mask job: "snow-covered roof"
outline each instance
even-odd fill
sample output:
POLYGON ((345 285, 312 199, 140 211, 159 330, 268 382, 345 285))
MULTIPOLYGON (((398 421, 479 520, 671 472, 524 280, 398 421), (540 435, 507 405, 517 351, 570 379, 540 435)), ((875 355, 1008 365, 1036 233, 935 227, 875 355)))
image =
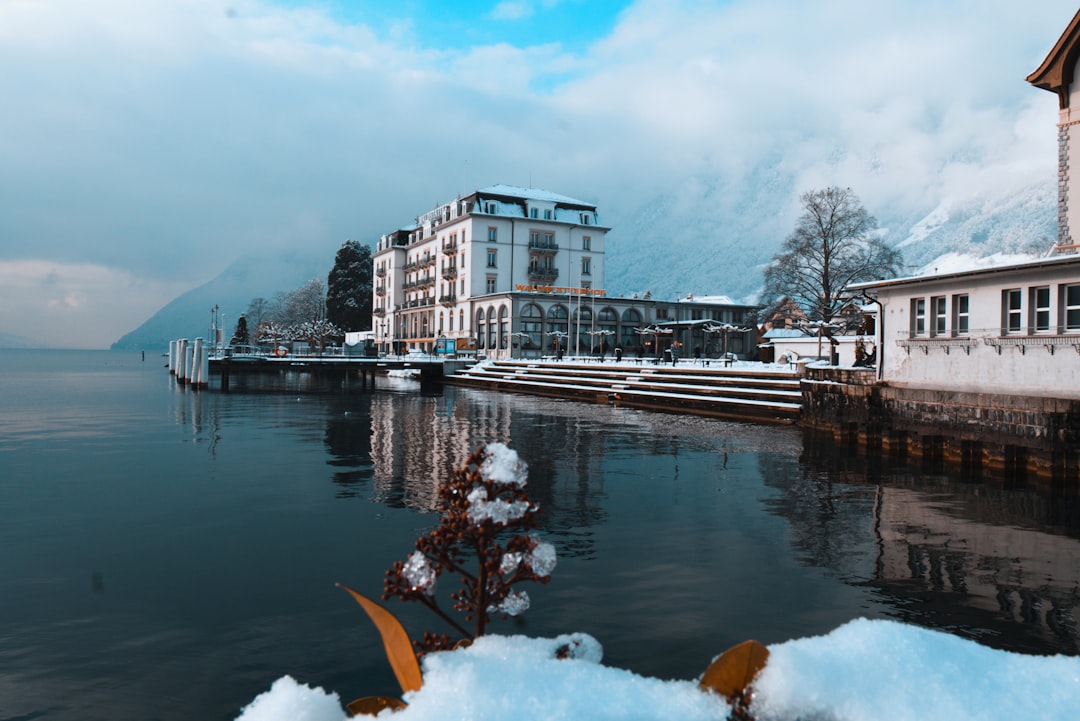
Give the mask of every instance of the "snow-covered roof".
POLYGON ((578 206, 595 209, 594 204, 579 200, 541 189, 533 188, 526 188, 502 184, 498 184, 475 191, 478 196, 499 196, 578 206))
POLYGON ((789 338, 798 338, 809 337, 808 334, 800 329, 778 328, 771 328, 764 333, 762 337, 766 339, 789 338))
POLYGON ((995 256, 981 259, 971 256, 950 254, 941 258, 926 268, 929 272, 922 274, 883 280, 850 284, 846 288, 852 291, 913 284, 950 279, 992 275, 1043 268, 1048 269, 1080 265, 1080 254, 1074 254, 1035 258, 1028 256, 995 256))

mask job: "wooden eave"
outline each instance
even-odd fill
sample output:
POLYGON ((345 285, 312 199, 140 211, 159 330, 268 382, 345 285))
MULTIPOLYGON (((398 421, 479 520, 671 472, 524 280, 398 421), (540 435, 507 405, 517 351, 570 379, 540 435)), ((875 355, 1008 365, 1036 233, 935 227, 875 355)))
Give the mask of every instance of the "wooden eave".
POLYGON ((1049 54, 1037 70, 1027 76, 1026 80, 1034 86, 1054 93, 1058 95, 1060 109, 1069 108, 1069 88, 1073 81, 1074 70, 1080 50, 1080 11, 1078 11, 1049 54))

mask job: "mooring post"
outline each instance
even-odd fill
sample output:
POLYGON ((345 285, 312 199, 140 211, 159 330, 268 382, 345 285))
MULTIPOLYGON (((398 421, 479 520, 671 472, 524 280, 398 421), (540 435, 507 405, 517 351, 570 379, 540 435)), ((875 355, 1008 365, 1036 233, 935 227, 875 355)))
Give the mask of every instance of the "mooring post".
POLYGON ((193 356, 192 383, 193 387, 198 388, 206 387, 208 380, 208 348, 203 338, 196 338, 193 347, 193 356))
POLYGON ((188 342, 186 338, 177 341, 177 362, 176 375, 178 380, 181 384, 185 384, 187 380, 188 342))

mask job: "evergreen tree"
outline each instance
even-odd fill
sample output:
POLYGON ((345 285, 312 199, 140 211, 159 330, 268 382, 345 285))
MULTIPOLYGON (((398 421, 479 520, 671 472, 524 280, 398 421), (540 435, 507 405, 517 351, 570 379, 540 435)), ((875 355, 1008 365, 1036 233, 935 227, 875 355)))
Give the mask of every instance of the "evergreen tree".
POLYGON ((353 240, 349 240, 344 243, 336 254, 335 263, 327 278, 326 313, 327 320, 344 331, 369 330, 371 326, 372 310, 372 300, 373 262, 370 247, 353 240))
POLYGON ((246 318, 244 315, 240 315, 233 335, 230 341, 230 345, 246 345, 250 343, 250 336, 246 318))

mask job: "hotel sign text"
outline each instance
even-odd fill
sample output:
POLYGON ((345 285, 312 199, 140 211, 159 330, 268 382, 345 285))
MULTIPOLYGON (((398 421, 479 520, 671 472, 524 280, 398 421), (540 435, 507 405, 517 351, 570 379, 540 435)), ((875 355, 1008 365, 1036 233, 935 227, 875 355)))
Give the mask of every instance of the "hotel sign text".
POLYGON ((516 291, 565 295, 606 296, 606 291, 602 289, 584 288, 562 287, 539 285, 523 285, 520 284, 516 286, 516 291))

